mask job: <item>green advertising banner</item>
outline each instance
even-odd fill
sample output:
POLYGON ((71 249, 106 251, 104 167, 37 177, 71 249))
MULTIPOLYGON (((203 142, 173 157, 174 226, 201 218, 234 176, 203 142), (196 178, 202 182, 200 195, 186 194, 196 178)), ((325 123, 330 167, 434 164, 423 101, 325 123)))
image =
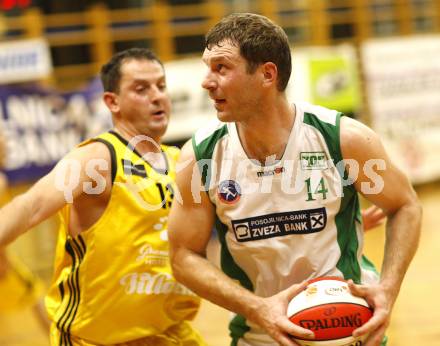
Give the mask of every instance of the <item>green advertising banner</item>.
POLYGON ((358 77, 354 58, 351 58, 349 54, 335 50, 334 52, 327 51, 327 54, 313 54, 309 57, 308 62, 310 94, 311 102, 326 107, 347 113, 356 111, 360 105, 360 94, 358 77))

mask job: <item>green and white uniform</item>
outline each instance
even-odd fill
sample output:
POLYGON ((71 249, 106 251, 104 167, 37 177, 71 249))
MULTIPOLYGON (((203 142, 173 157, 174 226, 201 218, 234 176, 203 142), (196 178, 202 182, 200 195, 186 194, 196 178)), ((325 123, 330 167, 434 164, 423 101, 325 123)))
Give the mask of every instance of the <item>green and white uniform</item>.
MULTIPOLYGON (((362 256, 363 234, 358 196, 354 187, 347 180, 341 161, 342 157, 340 146, 340 113, 321 107, 302 103, 296 105, 296 118, 281 161, 267 160, 264 166, 249 159, 244 152, 238 136, 235 123, 226 124, 218 122, 200 130, 193 136, 193 147, 209 197, 216 209, 216 226, 221 246, 221 269, 228 275, 259 296, 271 296, 292 285, 307 279, 324 276, 336 276, 360 282, 371 282, 377 280, 377 274, 371 264, 362 256)), ((261 329, 239 315, 231 320, 230 329, 233 340, 232 345, 270 345, 275 343, 261 329)))

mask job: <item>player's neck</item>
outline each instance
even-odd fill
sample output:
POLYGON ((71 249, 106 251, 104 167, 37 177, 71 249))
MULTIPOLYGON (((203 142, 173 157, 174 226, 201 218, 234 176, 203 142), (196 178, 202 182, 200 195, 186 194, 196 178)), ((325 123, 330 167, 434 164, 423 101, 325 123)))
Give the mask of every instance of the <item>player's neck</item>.
POLYGON ((136 130, 118 123, 114 128, 114 131, 118 133, 132 145, 136 150, 136 151, 142 155, 149 153, 157 153, 161 152, 160 143, 160 139, 149 137, 151 136, 143 135, 139 134, 136 130))
POLYGON ((267 158, 271 157, 277 160, 281 159, 285 150, 295 120, 296 112, 296 107, 288 103, 286 99, 282 99, 284 100, 273 107, 268 107, 260 111, 258 115, 247 121, 237 123, 237 131, 244 150, 249 158, 258 160, 263 164, 267 162, 267 158))

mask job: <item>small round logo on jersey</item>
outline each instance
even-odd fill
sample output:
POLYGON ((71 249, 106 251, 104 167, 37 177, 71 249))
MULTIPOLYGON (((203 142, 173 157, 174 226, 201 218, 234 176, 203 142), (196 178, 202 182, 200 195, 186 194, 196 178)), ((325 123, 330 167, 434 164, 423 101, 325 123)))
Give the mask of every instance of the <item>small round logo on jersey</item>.
POLYGON ((236 182, 232 180, 225 180, 220 183, 218 189, 218 195, 219 199, 225 203, 232 204, 232 203, 236 203, 240 199, 241 193, 241 189, 237 182, 236 182))

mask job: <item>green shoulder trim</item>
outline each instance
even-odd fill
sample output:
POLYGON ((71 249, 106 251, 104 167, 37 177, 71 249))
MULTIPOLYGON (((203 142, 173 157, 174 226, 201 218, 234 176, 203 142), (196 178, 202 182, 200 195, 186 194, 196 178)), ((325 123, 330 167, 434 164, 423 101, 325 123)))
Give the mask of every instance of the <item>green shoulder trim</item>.
POLYGON ((337 112, 335 120, 335 125, 325 122, 319 119, 316 115, 311 113, 305 112, 304 115, 304 123, 305 123, 317 129, 323 136, 325 140, 333 160, 336 163, 342 161, 342 155, 340 147, 340 119, 343 113, 337 112))
POLYGON ((215 148, 218 141, 223 137, 228 134, 227 124, 224 124, 199 142, 196 139, 198 133, 194 134, 192 138, 192 142, 195 155, 202 179, 203 184, 207 187, 209 187, 210 180, 211 176, 211 161, 213 154, 215 148))

